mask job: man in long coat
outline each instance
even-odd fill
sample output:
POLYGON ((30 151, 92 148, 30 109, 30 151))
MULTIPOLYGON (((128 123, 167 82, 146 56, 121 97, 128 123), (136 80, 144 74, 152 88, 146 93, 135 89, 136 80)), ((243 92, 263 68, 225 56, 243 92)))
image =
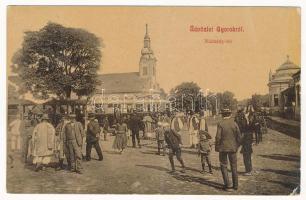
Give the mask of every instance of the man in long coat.
POLYGON ((130 128, 132 133, 132 138, 133 148, 136 148, 136 140, 137 138, 138 147, 141 148, 139 134, 140 128, 142 121, 141 123, 140 116, 139 118, 135 112, 134 112, 130 120, 129 125, 130 128))
POLYGON ((97 120, 95 120, 95 116, 94 113, 90 113, 89 115, 89 119, 90 121, 87 126, 86 146, 86 160, 89 161, 91 160, 91 153, 92 147, 94 147, 99 157, 99 161, 101 161, 103 160, 103 156, 101 148, 99 144, 99 135, 101 131, 100 125, 99 124, 97 120))
POLYGON ((65 139, 65 132, 64 134, 66 124, 69 122, 67 118, 67 116, 63 116, 59 124, 57 125, 56 130, 56 144, 57 156, 59 160, 58 167, 57 165, 57 170, 65 169, 64 168, 63 162, 65 158, 67 159, 68 167, 69 169, 71 166, 71 165, 69 157, 68 147, 66 143, 64 143, 65 139))
POLYGON ((64 143, 67 145, 69 154, 69 158, 71 165, 71 171, 74 172, 81 174, 82 173, 81 168, 82 170, 81 161, 82 157, 82 153, 81 149, 83 144, 84 130, 81 123, 76 121, 76 115, 74 114, 70 114, 69 117, 70 121, 66 124, 65 129, 65 139, 64 143))
POLYGON ((235 121, 238 125, 240 130, 243 137, 242 142, 242 147, 240 152, 242 153, 245 167, 245 171, 246 171, 245 175, 247 176, 252 175, 252 157, 251 157, 253 150, 252 151, 253 135, 252 128, 250 123, 243 110, 244 109, 239 109, 236 116, 235 117, 235 121))
POLYGON ((217 124, 217 132, 215 140, 215 148, 216 152, 219 152, 219 157, 220 165, 224 183, 224 190, 229 191, 233 189, 236 190, 238 189, 238 184, 237 161, 237 151, 239 146, 241 142, 241 134, 238 126, 234 120, 231 116, 231 111, 228 109, 223 109, 222 112, 223 120, 217 124), (229 183, 228 173, 227 168, 228 160, 229 158, 232 174, 233 188, 230 188, 229 183))
POLYGON ((35 172, 41 170, 46 165, 50 163, 53 156, 54 156, 55 144, 55 130, 53 126, 48 121, 49 119, 47 114, 42 115, 42 120, 39 124, 38 123, 34 129, 32 137, 33 147, 33 164, 36 164, 35 172))

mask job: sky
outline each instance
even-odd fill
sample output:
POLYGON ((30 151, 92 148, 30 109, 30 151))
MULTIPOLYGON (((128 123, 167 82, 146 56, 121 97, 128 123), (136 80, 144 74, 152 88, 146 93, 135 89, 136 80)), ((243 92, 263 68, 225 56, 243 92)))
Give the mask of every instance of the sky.
POLYGON ((274 72, 290 55, 290 60, 300 66, 301 36, 300 9, 292 7, 178 7, 142 7, 62 6, 9 6, 7 14, 7 48, 8 74, 10 74, 11 57, 21 47, 25 31, 37 31, 50 22, 55 22, 67 27, 83 28, 99 37, 105 46, 102 50, 102 60, 99 73, 113 73, 134 72, 139 70, 139 63, 145 30, 145 24, 148 24, 149 34, 151 41, 151 47, 157 59, 157 80, 160 85, 167 93, 178 84, 191 81, 195 82, 204 90, 208 89, 212 92, 222 92, 227 90, 233 92, 238 100, 249 98, 253 93, 262 94, 268 93, 267 83, 270 69, 274 72), (216 32, 216 26, 225 27, 243 27, 243 32, 230 32, 222 33, 216 32), (192 25, 200 27, 214 27, 215 32, 193 32, 189 30, 192 25), (222 44, 206 43, 205 40, 231 40, 231 43, 222 44))

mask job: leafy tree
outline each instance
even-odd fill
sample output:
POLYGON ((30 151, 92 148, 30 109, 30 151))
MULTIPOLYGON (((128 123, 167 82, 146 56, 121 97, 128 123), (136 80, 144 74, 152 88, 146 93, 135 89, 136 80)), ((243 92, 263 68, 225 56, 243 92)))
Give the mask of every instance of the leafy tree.
POLYGON ((250 103, 253 107, 255 111, 259 111, 261 107, 265 106, 266 108, 269 104, 269 96, 268 94, 266 95, 253 94, 251 98, 250 103))
POLYGON ((20 87, 21 93, 31 92, 35 98, 46 99, 52 95, 62 99, 70 99, 72 91, 79 96, 86 95, 90 95, 95 89, 97 83, 97 70, 99 69, 101 58, 101 52, 100 50, 102 46, 99 39, 94 34, 90 33, 85 30, 76 28, 68 28, 56 23, 49 23, 38 31, 31 31, 25 32, 24 40, 21 49, 16 52, 12 60, 13 66, 13 72, 17 73, 21 78, 23 83, 20 87))
POLYGON ((235 110, 237 106, 238 101, 234 98, 234 94, 233 93, 229 91, 224 91, 226 92, 220 93, 217 94, 218 100, 220 103, 220 109, 225 108, 231 108, 229 109, 235 110))
POLYGON ((196 83, 192 82, 184 82, 174 88, 170 91, 170 95, 176 99, 176 108, 180 110, 195 110, 199 108, 196 108, 198 104, 198 96, 200 93, 200 88, 196 83))

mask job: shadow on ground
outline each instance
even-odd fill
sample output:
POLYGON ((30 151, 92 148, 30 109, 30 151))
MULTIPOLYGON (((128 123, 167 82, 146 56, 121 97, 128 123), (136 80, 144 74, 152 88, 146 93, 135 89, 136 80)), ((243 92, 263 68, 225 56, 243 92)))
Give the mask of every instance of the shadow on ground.
POLYGON ((286 188, 290 188, 292 191, 298 187, 300 185, 288 182, 274 181, 270 180, 272 181, 268 181, 269 183, 273 183, 281 185, 286 188))
POLYGON ((300 162, 300 156, 292 155, 275 154, 274 154, 270 154, 272 155, 259 155, 257 156, 262 156, 260 157, 276 160, 289 161, 296 162, 300 162))
POLYGON ((147 165, 135 165, 138 167, 143 167, 157 170, 162 171, 168 172, 170 170, 164 167, 159 166, 147 165))
MULTIPOLYGON (((218 189, 223 189, 223 185, 222 184, 207 180, 208 179, 193 176, 185 174, 175 173, 168 173, 173 177, 178 180, 185 182, 194 182, 209 186, 218 189)), ((149 165, 135 165, 138 167, 143 167, 157 170, 167 172, 169 172, 169 169, 165 168, 165 167, 149 165)), ((192 168, 186 167, 186 170, 197 171, 195 172, 200 172, 200 170, 192 168)))
POLYGON ((300 174, 300 172, 296 170, 294 171, 279 170, 275 169, 261 169, 261 171, 267 172, 271 172, 276 174, 288 176, 295 177, 299 178, 300 174))
POLYGON ((221 189, 219 190, 223 189, 223 185, 222 184, 207 180, 208 179, 192 176, 184 174, 173 174, 172 176, 176 179, 181 181, 188 182, 194 182, 209 186, 210 187, 216 188, 217 189, 221 189))

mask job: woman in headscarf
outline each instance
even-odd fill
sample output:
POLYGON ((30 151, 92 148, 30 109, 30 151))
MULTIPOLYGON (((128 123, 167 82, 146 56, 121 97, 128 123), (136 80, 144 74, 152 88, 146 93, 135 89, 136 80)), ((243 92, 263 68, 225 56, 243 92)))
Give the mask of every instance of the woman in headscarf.
POLYGON ((199 129, 199 119, 197 115, 192 112, 191 111, 191 116, 189 120, 189 132, 190 136, 191 148, 195 148, 198 143, 198 139, 199 135, 198 137, 199 129))
POLYGON ((49 118, 47 114, 44 114, 40 123, 35 126, 32 137, 33 149, 33 164, 36 164, 36 169, 34 170, 38 171, 51 162, 52 157, 54 156, 55 144, 55 129, 49 121, 49 118))
POLYGON ((119 150, 120 154, 121 154, 126 147, 127 145, 127 134, 126 136, 128 129, 126 122, 125 124, 122 118, 121 117, 118 121, 118 122, 115 129, 116 129, 115 133, 116 133, 115 139, 113 144, 113 148, 119 150))

